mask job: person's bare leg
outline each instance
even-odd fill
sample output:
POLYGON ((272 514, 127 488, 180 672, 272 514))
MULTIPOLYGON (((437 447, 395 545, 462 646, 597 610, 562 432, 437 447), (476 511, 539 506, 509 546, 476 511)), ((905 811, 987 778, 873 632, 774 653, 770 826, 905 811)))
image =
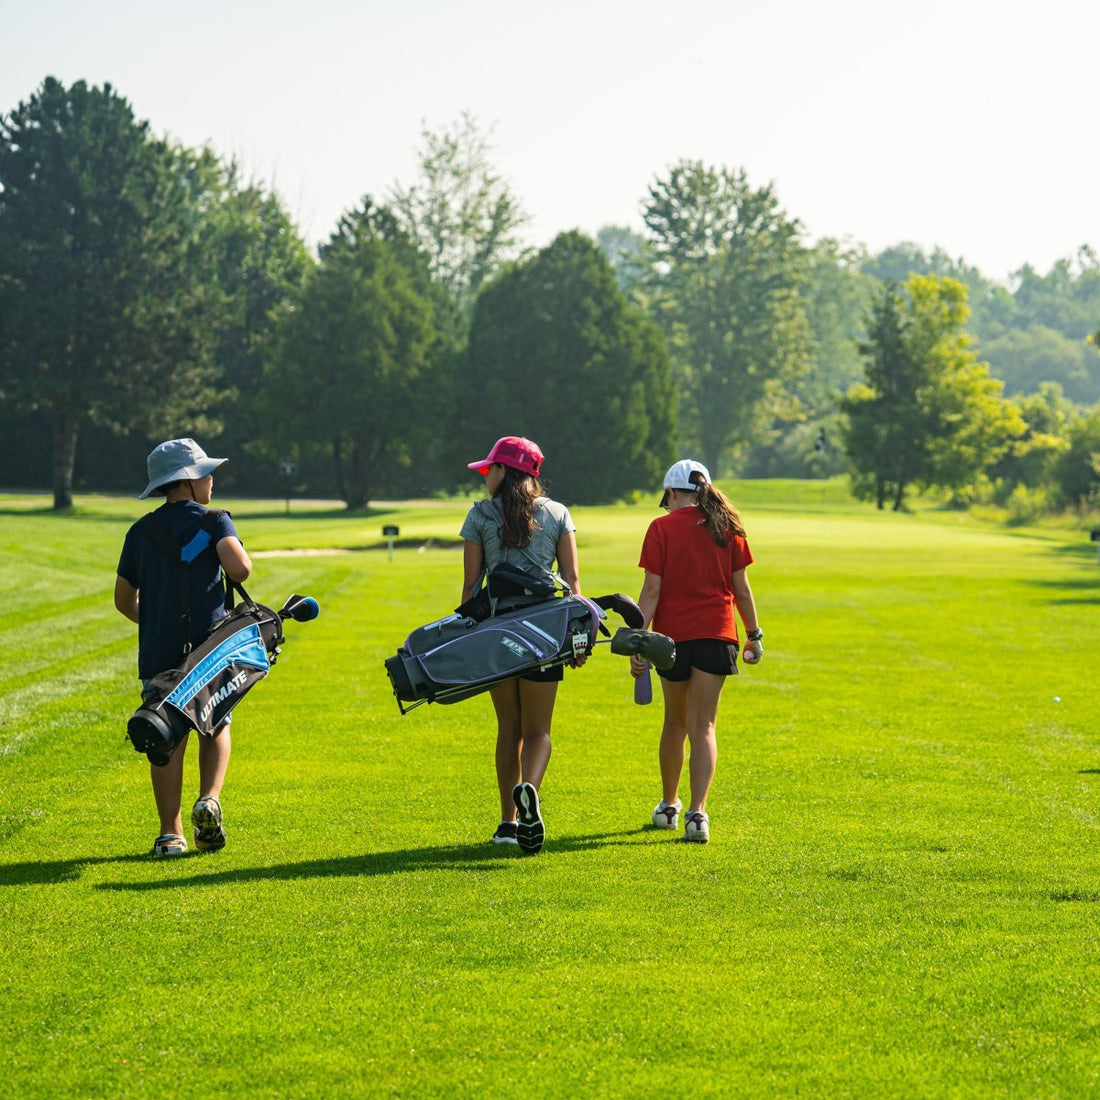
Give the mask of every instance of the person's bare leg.
POLYGON ((664 703, 664 717, 659 748, 659 758, 662 782, 662 800, 669 805, 676 804, 685 755, 685 743, 688 731, 687 724, 688 702, 690 681, 670 681, 660 678, 664 703))
POLYGON ((717 754, 716 737, 716 717, 725 677, 692 669, 687 711, 687 727, 690 746, 689 772, 691 787, 691 799, 689 811, 704 810, 716 767, 717 754))
POLYGON ((210 737, 199 736, 199 745, 200 797, 211 796, 219 800, 231 753, 231 735, 229 725, 224 725, 210 737))
POLYGON ((495 761, 500 799, 502 821, 512 822, 516 820, 517 812, 512 795, 512 791, 521 778, 521 759, 522 737, 520 723, 520 700, 518 680, 507 680, 493 686, 489 691, 496 714, 498 727, 495 754, 495 761))
POLYGON ((172 754, 167 764, 162 767, 150 765, 151 779, 159 821, 161 835, 169 834, 182 835, 181 807, 184 759, 189 735, 185 735, 172 754))
POLYGON ((540 787, 551 756, 551 727, 558 683, 519 680, 520 725, 522 744, 520 757, 521 767, 521 779, 532 784, 536 789, 540 787))

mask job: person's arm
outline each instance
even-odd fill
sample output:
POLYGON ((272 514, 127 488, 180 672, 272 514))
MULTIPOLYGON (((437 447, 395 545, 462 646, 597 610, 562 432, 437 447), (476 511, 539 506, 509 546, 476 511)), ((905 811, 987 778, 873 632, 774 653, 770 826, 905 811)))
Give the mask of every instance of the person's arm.
MULTIPOLYGON (((662 576, 645 570, 643 585, 639 596, 638 603, 643 615, 643 629, 649 629, 655 615, 660 596, 662 585, 662 576)), ((642 675, 648 667, 648 663, 645 658, 636 654, 630 656, 631 672, 636 677, 642 675)))
POLYGON ((759 626, 754 598, 745 569, 734 571, 731 577, 731 582, 737 608, 746 632, 745 651, 751 650, 754 654, 757 661, 761 658, 763 650, 761 641, 748 640, 747 635, 758 630, 759 626))
POLYGON ((560 574, 573 595, 581 595, 577 548, 575 536, 575 532, 569 530, 561 535, 556 545, 556 555, 560 574))
POLYGON ((247 579, 250 575, 252 570, 252 562, 239 539, 234 536, 226 536, 218 541, 216 548, 219 560, 224 571, 231 580, 240 583, 247 579))
POLYGON ((114 603, 117 610, 124 616, 135 623, 139 622, 138 608, 139 604, 139 591, 120 575, 116 575, 114 594, 114 603))
POLYGON ((482 575, 484 562, 484 553, 481 545, 466 539, 463 546, 463 585, 460 605, 466 603, 473 595, 482 575))

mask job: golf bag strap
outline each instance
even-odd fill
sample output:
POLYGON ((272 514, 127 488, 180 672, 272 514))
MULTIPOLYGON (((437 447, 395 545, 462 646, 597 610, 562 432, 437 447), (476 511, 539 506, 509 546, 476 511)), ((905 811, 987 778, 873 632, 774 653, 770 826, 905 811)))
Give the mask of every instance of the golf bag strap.
MULTIPOLYGON (((568 585, 558 573, 551 569, 545 568, 532 557, 524 547, 505 547, 504 538, 504 519, 502 510, 495 499, 479 501, 478 506, 485 505, 490 509, 491 518, 498 526, 498 534, 503 548, 516 550, 533 566, 537 573, 544 574, 554 582, 562 592, 568 594, 570 590, 568 585)), ((489 571, 487 565, 483 565, 482 581, 487 584, 489 571)))
POLYGON ((242 583, 231 579, 226 574, 225 578, 226 598, 226 606, 227 610, 232 610, 235 605, 235 593, 239 593, 241 599, 244 604, 251 608, 255 608, 258 606, 253 599, 249 596, 242 583))

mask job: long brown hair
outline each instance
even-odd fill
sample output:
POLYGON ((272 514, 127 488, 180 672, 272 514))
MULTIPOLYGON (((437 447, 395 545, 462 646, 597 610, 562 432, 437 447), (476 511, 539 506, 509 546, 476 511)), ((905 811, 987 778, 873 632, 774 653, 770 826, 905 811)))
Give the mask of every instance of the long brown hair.
POLYGON ((705 526, 718 546, 728 546, 730 533, 742 537, 746 537, 746 533, 740 513, 732 504, 722 491, 706 481, 700 472, 692 471, 688 479, 697 486, 696 494, 698 507, 703 516, 700 523, 705 526))
POLYGON ((535 524, 536 499, 543 494, 539 480, 510 466, 504 466, 504 476, 494 499, 498 502, 503 518, 502 541, 505 547, 523 548, 530 544, 535 524))

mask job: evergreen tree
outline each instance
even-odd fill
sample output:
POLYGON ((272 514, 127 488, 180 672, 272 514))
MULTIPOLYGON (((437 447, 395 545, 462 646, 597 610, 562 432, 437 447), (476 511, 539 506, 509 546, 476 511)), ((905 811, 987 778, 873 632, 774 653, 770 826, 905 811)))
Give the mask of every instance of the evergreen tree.
POLYGON ((862 351, 866 360, 865 381, 851 388, 841 405, 846 417, 846 448, 851 463, 853 494, 864 499, 874 499, 880 509, 890 499, 895 510, 902 508, 909 485, 945 488, 957 493, 971 486, 986 468, 992 465, 1025 429, 1017 408, 1001 398, 1002 384, 989 376, 988 365, 979 361, 966 327, 966 288, 954 279, 913 275, 906 283, 903 292, 888 284, 873 304, 862 351))

